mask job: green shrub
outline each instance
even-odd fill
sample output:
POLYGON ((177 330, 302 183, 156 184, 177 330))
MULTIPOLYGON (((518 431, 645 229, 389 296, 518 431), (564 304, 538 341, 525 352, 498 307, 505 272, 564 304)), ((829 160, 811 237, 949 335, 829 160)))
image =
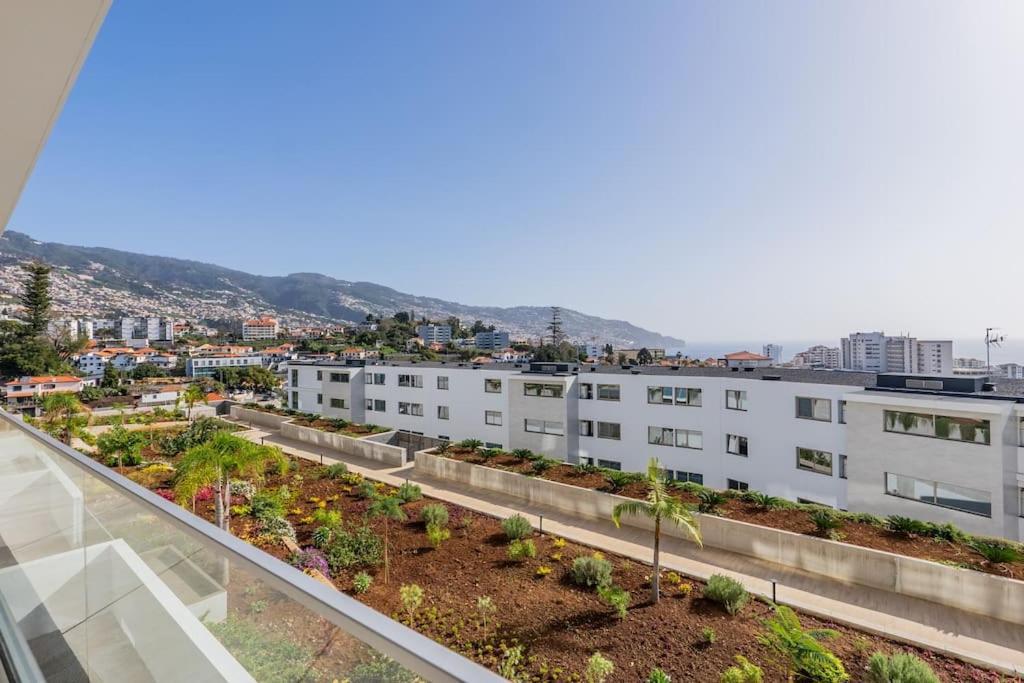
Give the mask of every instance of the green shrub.
POLYGON ((886 520, 886 527, 890 532, 904 536, 915 535, 924 535, 927 530, 927 525, 923 522, 912 518, 896 515, 891 515, 886 520))
POLYGON ((600 652, 595 652, 588 660, 586 668, 584 672, 584 681, 587 683, 603 683, 614 671, 614 663, 600 654, 600 652))
POLYGON ((646 683, 671 683, 671 677, 666 672, 659 668, 655 668, 649 673, 646 683))
POLYGON ((522 561, 523 559, 536 557, 536 548, 534 542, 529 539, 517 539, 512 541, 508 547, 507 552, 509 559, 516 561, 522 561))
MULTIPOLYGON (((370 661, 358 664, 350 672, 348 677, 343 679, 348 683, 413 683, 420 680, 417 676, 392 659, 378 653, 374 653, 370 661)), ((309 680, 311 675, 307 671, 304 675, 288 680, 309 680)))
POLYGON ((630 484, 643 481, 644 475, 640 473, 632 472, 624 472, 616 470, 604 469, 602 472, 612 486, 613 490, 619 490, 630 484))
POLYGON ((839 636, 836 631, 828 629, 804 630, 794 610, 782 605, 775 605, 773 616, 763 622, 766 631, 758 637, 758 642, 767 647, 786 662, 787 671, 798 675, 799 679, 823 683, 841 683, 850 679, 843 664, 822 642, 839 636))
POLYGON ((533 474, 541 474, 560 463, 554 460, 546 458, 541 458, 533 461, 531 467, 533 474))
POLYGON ((258 519, 266 517, 284 517, 286 509, 292 497, 290 492, 285 485, 277 489, 265 489, 254 494, 250 506, 252 515, 258 519))
POLYGON ((530 460, 534 459, 534 453, 530 449, 520 448, 511 451, 511 455, 521 460, 530 460))
POLYGON ((484 449, 480 449, 477 451, 478 455, 486 460, 489 460, 496 457, 502 453, 501 449, 493 448, 488 448, 484 449))
POLYGON ((968 535, 957 527, 950 523, 942 524, 928 523, 928 535, 934 538, 951 542, 964 542, 968 540, 968 535))
POLYGON ((483 442, 477 439, 464 439, 457 444, 460 449, 471 450, 476 450, 483 446, 483 442))
POLYGON ((371 576, 365 572, 358 572, 353 578, 353 591, 358 594, 364 593, 369 590, 373 580, 371 576))
POLYGON ((435 549, 440 547, 442 543, 450 538, 451 534, 450 530, 448 528, 441 526, 432 524, 428 524, 426 528, 426 533, 428 540, 435 549))
POLYGON ((598 587, 598 595, 600 599, 614 609, 620 619, 625 619, 631 599, 630 593, 622 588, 609 583, 608 585, 598 587))
POLYGON ((509 540, 523 539, 532 534, 533 528, 527 519, 521 515, 517 514, 505 519, 501 523, 502 529, 509 540))
POLYGON ((876 651, 870 658, 866 678, 869 683, 939 683, 939 679, 927 663, 912 654, 900 652, 888 655, 876 651))
POLYGON ((440 455, 443 455, 449 452, 452 446, 451 442, 445 441, 435 448, 435 452, 440 455))
POLYGON ((570 570, 570 577, 575 584, 584 587, 597 589, 612 584, 612 566, 607 560, 593 556, 575 557, 570 570))
POLYGON ((717 641, 717 635, 714 629, 706 626, 702 628, 701 633, 701 641, 706 644, 710 645, 717 641))
POLYGON ((335 534, 328 547, 326 554, 331 573, 336 573, 357 566, 373 567, 378 565, 382 562, 383 554, 383 545, 381 539, 367 526, 363 526, 353 531, 338 530, 335 534))
POLYGON ((323 476, 332 480, 341 478, 348 473, 348 469, 346 463, 336 463, 323 467, 322 469, 323 476))
POLYGON ((817 508, 809 514, 810 519, 815 525, 817 532, 822 535, 832 537, 837 530, 842 527, 842 521, 838 515, 832 510, 827 508, 817 508))
POLYGON ((723 575, 715 574, 709 578, 704 590, 704 597, 722 605, 730 615, 735 615, 743 608, 748 601, 750 596, 746 589, 736 580, 723 575))
POLYGON ((288 520, 281 516, 264 515, 260 517, 258 526, 260 533, 268 535, 278 539, 283 538, 288 538, 292 540, 296 540, 296 534, 293 526, 288 520))
POLYGON ((582 474, 594 474, 600 472, 600 468, 593 464, 589 463, 579 463, 574 468, 577 473, 582 474))
POLYGON ((313 530, 311 537, 311 541, 313 546, 321 550, 327 547, 330 543, 333 536, 333 529, 326 526, 320 526, 313 530))
POLYGON ((435 503, 424 506, 420 512, 420 518, 428 526, 446 527, 449 522, 449 513, 445 505, 435 503))
POLYGON ((320 527, 326 527, 329 529, 335 529, 341 526, 342 520, 342 515, 339 511, 317 508, 312 512, 313 522, 320 527))
POLYGON ((403 584, 399 591, 400 597, 403 607, 410 618, 411 619, 422 604, 424 596, 424 590, 416 584, 403 584))
POLYGON ((855 513, 847 513, 847 517, 852 521, 877 527, 886 527, 886 519, 870 513, 857 512, 855 513))
POLYGON ((736 655, 735 660, 737 664, 725 670, 719 679, 719 683, 763 683, 763 672, 761 668, 755 665, 742 655, 736 655))
POLYGON ((362 480, 356 487, 355 495, 359 498, 364 499, 372 499, 376 498, 378 494, 376 486, 372 481, 366 480, 362 480))
POLYGON ((975 539, 969 545, 976 552, 985 558, 988 562, 997 564, 1017 562, 1021 559, 1021 552, 1011 544, 994 540, 987 540, 975 539))
POLYGON ((248 620, 229 615, 224 621, 204 623, 217 639, 255 680, 278 683, 306 680, 316 661, 313 651, 284 638, 266 632, 248 620))
POLYGON ((696 493, 699 502, 698 511, 707 514, 716 514, 721 506, 724 505, 727 499, 722 493, 711 489, 703 488, 696 493))
POLYGON ((760 492, 753 491, 747 493, 742 496, 744 500, 764 510, 778 509, 784 507, 785 503, 783 499, 760 492))
POLYGON ((409 503, 419 500, 423 497, 421 489, 418 485, 409 482, 405 482, 397 489, 397 497, 404 503, 409 503))

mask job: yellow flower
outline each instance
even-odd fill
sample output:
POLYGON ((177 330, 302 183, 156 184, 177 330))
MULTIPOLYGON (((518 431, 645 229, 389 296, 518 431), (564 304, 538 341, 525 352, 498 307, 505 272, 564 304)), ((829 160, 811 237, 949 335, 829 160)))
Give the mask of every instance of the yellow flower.
POLYGON ((593 558, 599 560, 604 559, 604 554, 599 551, 595 551, 593 554, 593 558))

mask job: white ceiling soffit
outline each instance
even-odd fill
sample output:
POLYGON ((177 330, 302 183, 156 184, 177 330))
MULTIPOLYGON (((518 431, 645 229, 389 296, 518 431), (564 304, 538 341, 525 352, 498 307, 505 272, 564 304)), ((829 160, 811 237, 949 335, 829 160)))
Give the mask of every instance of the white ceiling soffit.
POLYGON ((60 112, 110 5, 110 0, 0 0, 0 234, 5 230, 14 208, 56 119, 60 112))

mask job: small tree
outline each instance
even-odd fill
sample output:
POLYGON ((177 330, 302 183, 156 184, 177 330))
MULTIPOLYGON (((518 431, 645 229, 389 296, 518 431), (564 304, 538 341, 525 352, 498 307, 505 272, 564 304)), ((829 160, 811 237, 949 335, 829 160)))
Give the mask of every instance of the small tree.
POLYGON ((187 420, 191 421, 191 414, 193 406, 197 403, 201 402, 207 404, 206 394, 198 383, 194 383, 189 385, 183 393, 181 398, 185 403, 187 407, 187 420))
POLYGON ((145 442, 145 438, 140 432, 127 430, 122 424, 117 424, 98 438, 97 443, 100 453, 106 456, 116 456, 119 472, 123 474, 123 462, 125 457, 132 461, 137 459, 145 442))
POLYGON ((287 460, 279 448, 257 444, 227 432, 217 432, 206 442, 190 448, 184 454, 177 468, 175 489, 179 502, 183 503, 193 498, 200 489, 206 486, 213 486, 215 496, 215 519, 217 526, 230 533, 230 479, 242 477, 260 480, 269 465, 276 464, 280 473, 287 472, 287 460))
POLYGON ((401 506, 401 500, 392 496, 375 498, 367 510, 367 516, 371 518, 383 517, 384 523, 384 583, 387 584, 389 579, 389 520, 404 521, 408 518, 401 506))
POLYGON ((69 446, 73 437, 78 437, 88 442, 92 437, 84 430, 88 423, 88 411, 75 394, 68 392, 57 392, 46 395, 41 402, 44 413, 42 424, 45 431, 69 446))
POLYGON ((623 515, 645 516, 654 520, 653 561, 653 569, 651 585, 651 598, 654 603, 658 603, 660 596, 660 549, 661 531, 663 523, 671 524, 685 531, 699 545, 703 545, 698 525, 689 509, 679 500, 669 495, 666 482, 657 459, 651 458, 648 465, 645 482, 648 488, 646 499, 620 503, 613 508, 612 519, 617 528, 621 526, 620 522, 623 515))

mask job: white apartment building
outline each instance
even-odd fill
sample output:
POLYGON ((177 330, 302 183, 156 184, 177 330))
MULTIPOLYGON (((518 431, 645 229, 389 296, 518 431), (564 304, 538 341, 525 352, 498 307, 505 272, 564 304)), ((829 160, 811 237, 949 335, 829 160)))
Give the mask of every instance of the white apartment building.
POLYGON ((998 366, 1001 376, 1007 379, 1021 380, 1024 379, 1024 365, 1013 363, 1005 363, 998 366))
POLYGON ((795 354, 792 363, 794 367, 803 368, 834 369, 839 369, 842 365, 842 354, 839 347, 829 347, 822 345, 815 345, 802 352, 795 354))
POLYGON ((880 512, 953 523, 971 532, 1018 539, 1024 537, 1021 497, 1024 489, 1024 450, 1021 446, 1024 386, 1011 385, 987 392, 983 380, 807 370, 604 366, 537 362, 526 364, 306 362, 287 363, 286 396, 290 408, 453 440, 474 438, 504 449, 526 448, 572 463, 588 462, 613 469, 643 471, 650 456, 657 456, 672 477, 720 488, 759 490, 780 497, 858 511, 880 512), (989 420, 971 434, 989 433, 988 444, 952 440, 940 448, 935 440, 891 430, 891 414, 917 404, 941 424, 940 434, 966 434, 974 422, 947 429, 948 420, 989 420), (944 484, 931 498, 907 499, 904 479, 887 480, 889 473, 944 484), (857 425, 851 429, 847 415, 851 403, 857 404, 857 425), (955 501, 956 486, 965 487, 966 502, 955 501))
POLYGON ((186 359, 186 377, 211 377, 216 375, 218 370, 225 368, 240 368, 263 365, 263 358, 261 354, 219 354, 215 355, 194 356, 186 359))
POLYGON ((65 334, 70 338, 76 338, 83 336, 88 339, 93 339, 95 330, 93 320, 69 318, 68 319, 52 320, 48 326, 48 331, 53 335, 65 334))
POLYGON ((174 323, 170 319, 158 317, 126 317, 119 320, 120 337, 126 340, 143 340, 172 342, 174 338, 174 323))
POLYGON ((439 344, 448 344, 452 339, 452 329, 450 325, 443 325, 426 324, 417 326, 417 335, 428 345, 436 343, 439 344))
POLYGON ((761 354, 771 359, 771 364, 776 366, 782 364, 783 352, 783 347, 780 345, 772 343, 768 343, 763 346, 761 354))
POLYGON ((926 340, 920 341, 910 336, 888 336, 883 332, 856 332, 841 340, 842 358, 842 369, 869 372, 889 372, 931 374, 952 374, 953 369, 952 348, 952 340, 926 340))
POLYGON ((264 316, 257 319, 251 319, 243 321, 242 330, 243 341, 270 340, 276 339, 280 330, 279 324, 277 320, 270 317, 264 316))
POLYGON ((474 343, 475 347, 481 349, 496 350, 507 349, 510 345, 510 336, 508 332, 496 331, 477 332, 474 337, 474 343))

